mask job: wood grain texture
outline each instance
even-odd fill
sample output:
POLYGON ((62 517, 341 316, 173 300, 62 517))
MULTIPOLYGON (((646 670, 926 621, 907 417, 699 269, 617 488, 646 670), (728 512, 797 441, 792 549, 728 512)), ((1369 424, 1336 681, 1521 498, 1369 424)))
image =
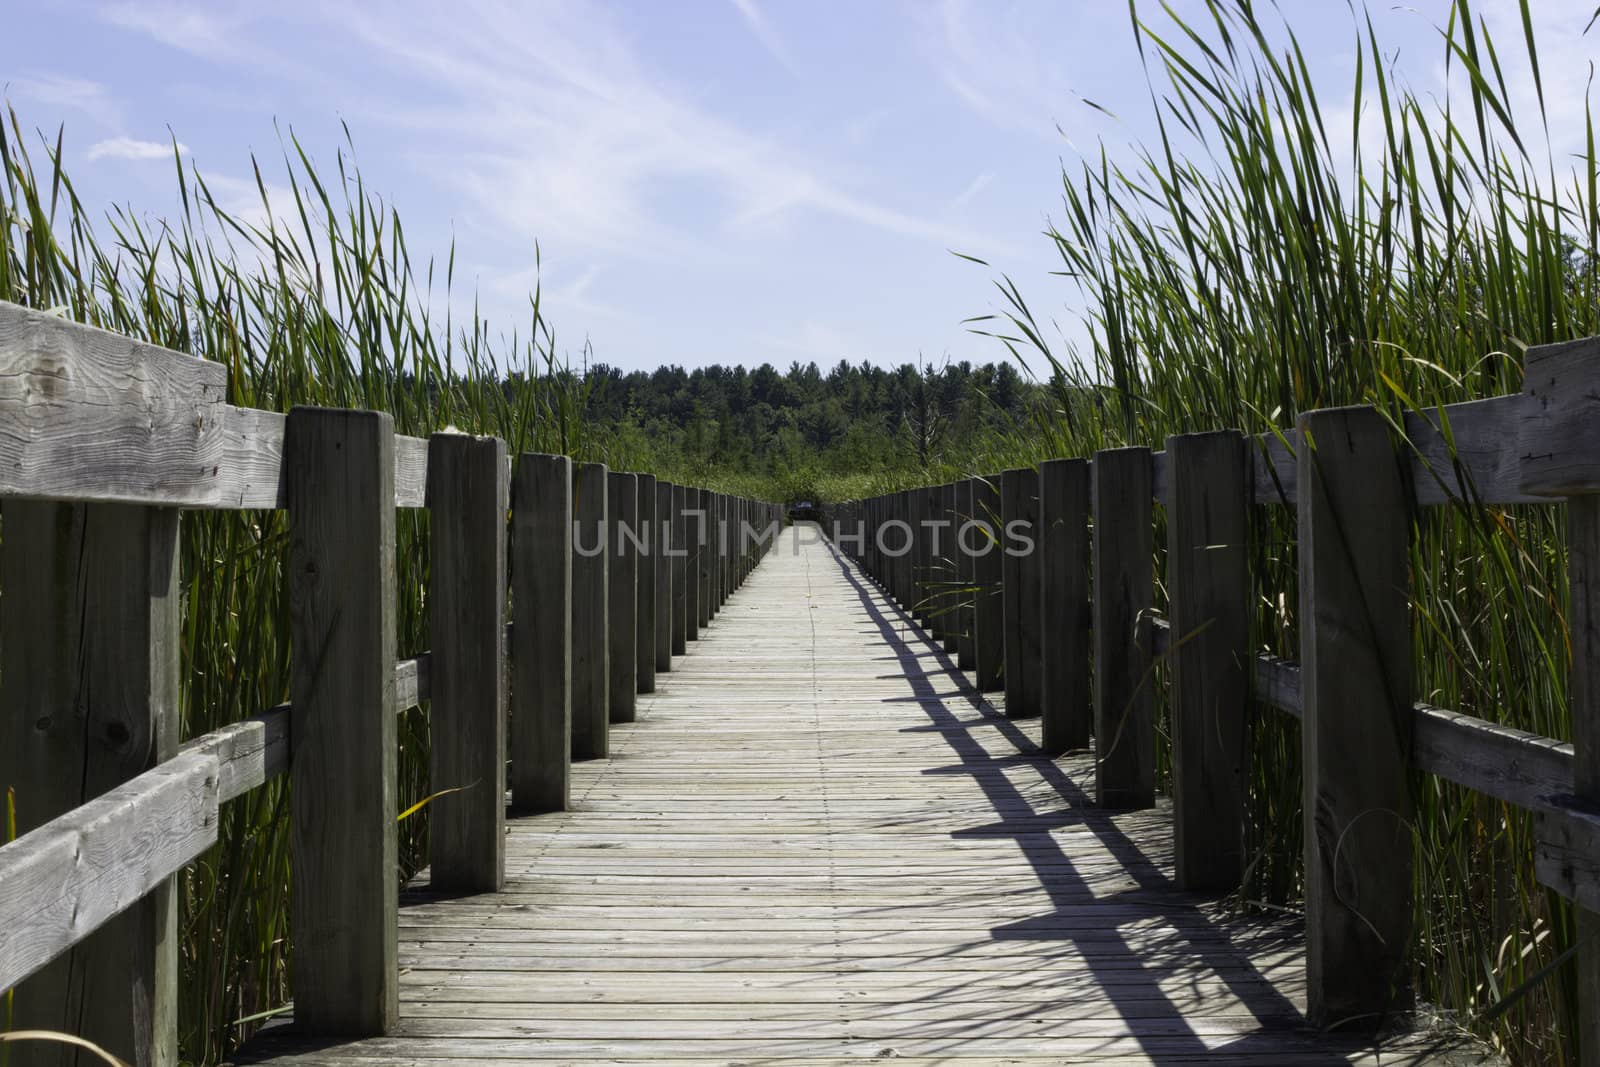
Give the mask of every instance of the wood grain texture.
POLYGON ((1149 617, 1153 598, 1153 543, 1150 451, 1141 447, 1097 451, 1094 457, 1091 483, 1093 526, 1093 686, 1097 767, 1095 793, 1097 803, 1110 808, 1141 809, 1155 804, 1154 728, 1149 617))
POLYGON ((608 657, 609 722, 632 722, 636 713, 637 689, 638 596, 637 555, 633 538, 638 522, 638 476, 631 473, 611 472, 608 477, 608 619, 607 623, 608 657))
POLYGON ((688 656, 640 704, 639 722, 614 727, 615 758, 575 767, 578 811, 511 821, 506 892, 467 900, 439 898, 416 886, 403 907, 402 1023, 391 1038, 321 1046, 279 1032, 258 1035, 242 1059, 326 1064, 464 1064, 495 1058, 516 1062, 841 1064, 879 1058, 930 1067, 937 1063, 1292 1064, 1473 1062, 1455 1038, 1430 1053, 1422 1035, 1369 1044, 1305 1029, 1302 940, 1294 922, 1240 921, 1173 888, 1168 812, 1104 813, 1088 803, 1091 758, 1047 759, 1037 752, 1038 720, 1011 721, 972 690, 935 642, 913 626, 855 566, 809 535, 797 548, 788 530, 688 656))
MULTIPOLYGON (((1535 817, 1535 873, 1540 882, 1578 905, 1580 922, 1586 922, 1600 910, 1600 814, 1575 808, 1540 811, 1535 817)), ((1585 963, 1579 960, 1580 982, 1587 979, 1585 963)))
POLYGON ((1003 537, 1002 542, 1005 683, 1006 711, 1009 718, 1037 717, 1042 709, 1041 625, 1039 527, 1039 476, 1034 467, 1006 470, 1001 479, 1003 537))
POLYGON ((506 645, 509 487, 506 443, 498 438, 439 432, 431 438, 427 487, 431 546, 428 595, 431 679, 430 792, 437 795, 429 806, 429 875, 436 889, 458 892, 494 892, 503 885, 508 699, 508 670, 506 645))
MULTIPOLYGON (((8 500, 3 503, 4 538, 0 548, 0 692, 11 712, 0 724, 0 784, 14 789, 19 834, 66 814, 176 754, 179 696, 179 519, 177 511, 116 504, 72 505, 8 500)), ((136 1065, 176 1061, 177 934, 174 889, 163 882, 143 902, 128 898, 117 908, 134 905, 16 990, 14 1009, 16 1025, 84 1033, 136 1065)), ((71 1058, 60 1047, 37 1046, 19 1052, 18 1064, 59 1064, 71 1058)))
POLYGON ((639 693, 653 693, 656 684, 657 646, 656 636, 657 620, 656 600, 658 593, 657 567, 659 558, 658 495, 657 479, 653 475, 641 474, 637 476, 638 502, 635 523, 637 542, 635 558, 637 598, 636 611, 636 686, 639 693))
POLYGON ((975 685, 982 692, 997 691, 1003 687, 1004 648, 1004 602, 1002 586, 1003 563, 1000 476, 972 478, 973 517, 964 542, 974 554, 973 566, 974 610, 973 620, 975 685))
POLYGON ((1042 668, 1041 681, 1041 745, 1052 756, 1089 747, 1092 723, 1090 655, 1090 580, 1089 563, 1090 463, 1082 459, 1046 460, 1040 467, 1040 505, 1039 528, 1042 668))
POLYGON ((1409 782, 1413 728, 1407 562, 1410 519, 1401 461, 1382 416, 1371 408, 1345 408, 1301 416, 1298 504, 1305 838, 1309 1013, 1318 1025, 1372 1029, 1409 1005, 1413 805, 1409 782))
POLYGON ((609 620, 608 481, 609 471, 604 463, 584 463, 575 470, 572 577, 572 759, 577 760, 604 758, 608 751, 609 697, 609 620))
POLYGON ((295 1021, 310 1033, 385 1034, 397 1020, 394 874, 397 863, 395 664, 396 654, 394 457, 392 420, 384 413, 297 408, 289 414, 285 454, 287 494, 291 523, 289 558, 292 661, 291 698, 291 832, 295 1021))
POLYGON ((1596 432, 1600 410, 1600 337, 1532 347, 1524 359, 1524 404, 1520 410, 1521 420, 1515 439, 1519 457, 1519 489, 1545 497, 1600 493, 1600 432, 1596 432))
MULTIPOLYGON (((286 418, 283 414, 226 405, 226 366, 0 301, 0 401, 12 415, 0 430, 0 493, 17 498, 80 502, 114 502, 188 508, 276 508, 284 506, 283 453, 286 418)), ((398 437, 396 455, 396 506, 421 507, 424 499, 427 440, 398 437)))
POLYGON ((1248 569, 1249 495, 1247 442, 1240 433, 1224 432, 1168 437, 1166 452, 1172 481, 1166 511, 1168 536, 1167 579, 1171 618, 1171 719, 1176 865, 1179 885, 1195 891, 1223 892, 1239 887, 1245 864, 1245 806, 1248 765, 1245 728, 1253 681, 1250 637, 1251 587, 1248 569))
POLYGON ((570 766, 572 749, 573 515, 573 467, 568 456, 524 454, 517 458, 512 489, 512 598, 511 673, 510 776, 513 807, 520 812, 564 811, 570 802, 570 766))
MULTIPOLYGON (((33 829, 0 850, 0 989, 10 988, 105 929, 105 923, 146 901, 148 894, 167 887, 171 877, 217 841, 219 763, 213 754, 184 753, 118 786, 70 812, 33 829)), ((68 1032, 96 1039, 105 1036, 106 1019, 95 1017, 94 1006, 88 1006, 83 1017, 64 1021, 68 1032)), ((160 1043, 175 1045, 175 1015, 152 1019, 149 980, 141 984, 146 1027, 157 1021, 169 1025, 160 1043)), ((104 975, 108 989, 115 980, 127 985, 129 973, 125 970, 104 975)), ((127 947, 121 959, 99 958, 102 968, 133 959, 127 947)), ((116 1049, 131 1054, 136 1050, 126 1034, 116 1049)), ((14 1028, 28 1029, 40 1023, 17 1016, 14 1028)), ((150 1062, 152 1033, 140 1055, 141 1062, 150 1062)), ((130 1009, 125 993, 119 1008, 125 1015, 130 1009)), ((50 1050, 48 1060, 60 1060, 60 1050, 50 1050)))
POLYGON ((224 803, 260 786, 288 769, 289 749, 290 705, 283 704, 257 715, 185 742, 179 752, 210 755, 218 761, 218 799, 224 803))

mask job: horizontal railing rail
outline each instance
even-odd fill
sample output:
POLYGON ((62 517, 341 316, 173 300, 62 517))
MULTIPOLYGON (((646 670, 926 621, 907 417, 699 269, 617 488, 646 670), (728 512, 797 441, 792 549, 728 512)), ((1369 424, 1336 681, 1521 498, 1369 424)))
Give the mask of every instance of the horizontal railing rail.
POLYGON ((543 454, 508 455, 504 441, 444 432, 423 439, 396 434, 384 413, 302 408, 283 414, 227 405, 225 366, 0 302, 0 693, 9 711, 0 729, 0 783, 16 791, 23 833, 0 849, 0 991, 15 986, 14 1027, 46 1028, 67 1015, 69 968, 105 994, 83 999, 73 1029, 135 1065, 176 1062, 176 875, 218 842, 220 806, 286 774, 290 779, 294 1020, 309 1034, 384 1034, 397 1019, 397 713, 427 702, 431 709, 429 877, 442 890, 488 892, 503 885, 505 804, 524 814, 567 808, 571 759, 606 756, 609 724, 634 718, 636 693, 648 693, 775 542, 767 529, 784 518, 779 506, 543 454), (287 509, 292 683, 288 702, 198 737, 178 739, 178 526, 184 509, 287 509), (429 650, 407 660, 396 657, 395 508, 430 511, 429 650))

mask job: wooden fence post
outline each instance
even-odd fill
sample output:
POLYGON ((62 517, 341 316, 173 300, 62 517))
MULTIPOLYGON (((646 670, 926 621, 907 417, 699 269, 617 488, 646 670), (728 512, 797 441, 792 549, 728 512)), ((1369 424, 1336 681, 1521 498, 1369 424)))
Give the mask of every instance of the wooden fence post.
POLYGON ((1299 419, 1298 504, 1308 997, 1308 1015, 1314 1026, 1376 1029, 1390 1013, 1410 1005, 1409 947, 1412 930, 1412 797, 1409 779, 1413 716, 1408 588, 1410 497, 1387 422, 1374 408, 1343 408, 1305 414, 1299 419))
POLYGON ((634 547, 637 588, 636 686, 639 693, 653 693, 656 685, 656 607, 658 558, 657 505, 658 487, 656 477, 641 473, 637 478, 637 513, 635 525, 637 543, 634 547))
POLYGON ((398 1018, 396 728, 394 674, 396 658, 395 451, 391 417, 387 413, 297 408, 288 415, 282 468, 291 527, 289 556, 292 648, 291 783, 292 931, 295 939, 294 1014, 299 1028, 313 1034, 380 1035, 392 1028, 398 1018))
POLYGON ((939 487, 939 517, 944 524, 939 535, 938 577, 942 587, 938 604, 939 610, 938 626, 943 650, 947 653, 956 653, 958 649, 959 629, 958 594, 956 590, 959 580, 955 539, 959 524, 956 511, 956 483, 947 483, 939 487))
POLYGON ((1153 596, 1152 464, 1150 450, 1136 446, 1096 452, 1092 470, 1093 551, 1093 642, 1097 804, 1106 808, 1141 809, 1155 805, 1154 735, 1150 614, 1153 596))
POLYGON ((933 517, 929 513, 926 487, 917 487, 907 491, 908 519, 912 532, 912 550, 910 556, 911 584, 909 606, 914 621, 927 630, 931 625, 931 601, 929 536, 930 532, 925 523, 933 517))
POLYGON ((1001 689, 1004 661, 1004 598, 1002 589, 1003 553, 1002 532, 999 528, 1001 513, 1001 496, 997 477, 973 478, 973 524, 967 543, 975 555, 973 567, 974 600, 975 686, 982 693, 1001 689))
POLYGON ((972 670, 976 664, 975 619, 975 594, 970 591, 975 581, 976 557, 971 549, 974 544, 966 535, 966 528, 974 513, 973 507, 975 478, 964 478, 957 483, 956 496, 956 525, 954 529, 953 546, 962 590, 959 594, 960 604, 957 614, 957 665, 960 670, 972 670))
POLYGON ((704 507, 705 491, 695 487, 686 489, 684 514, 685 538, 683 542, 687 554, 684 560, 686 596, 686 635, 688 640, 695 641, 699 640, 702 621, 702 582, 701 567, 702 539, 704 535, 704 507))
POLYGON ((698 625, 702 630, 709 626, 715 612, 713 596, 712 555, 714 544, 714 492, 701 488, 699 495, 698 537, 696 542, 697 598, 698 625))
POLYGON ((430 791, 461 790, 437 798, 430 807, 428 835, 431 886, 446 891, 497 892, 504 884, 505 779, 508 681, 505 648, 507 581, 507 515, 509 504, 506 444, 498 438, 436 432, 429 440, 426 494, 431 542, 428 597, 431 677, 430 791))
POLYGON ((727 589, 725 563, 727 550, 727 515, 728 499, 725 494, 717 493, 714 497, 715 522, 712 560, 713 564, 713 613, 719 613, 727 598, 727 589))
POLYGON ((1248 444, 1241 432, 1224 431, 1170 436, 1166 443, 1170 491, 1166 507, 1168 539, 1167 582, 1170 603, 1171 717, 1176 874, 1180 889, 1224 892, 1237 887, 1244 873, 1245 802, 1247 786, 1245 727, 1253 677, 1253 660, 1249 637, 1250 591, 1247 542, 1251 491, 1248 444))
POLYGON ((1041 642, 1047 653, 1042 656, 1041 699, 1043 752, 1054 756, 1089 746, 1092 717, 1090 658, 1089 514, 1090 508, 1090 463, 1082 458, 1045 460, 1040 469, 1040 516, 1039 531, 1041 619, 1041 642))
MULTIPOLYGON (((179 618, 178 510, 116 505, 71 505, 7 499, 3 504, 4 538, 0 545, 0 634, 0 688, 7 713, 0 717, 0 787, 14 786, 19 836, 115 787, 178 753, 179 618)), ((175 881, 171 879, 15 988, 13 1026, 70 1032, 91 1039, 135 1067, 166 1067, 177 1062, 177 923, 175 881)), ((40 1043, 9 1045, 16 1067, 71 1060, 71 1054, 40 1043)))
MULTIPOLYGON (((1580 803, 1600 803, 1600 496, 1587 492, 1567 498, 1568 575, 1570 595, 1568 631, 1571 635, 1572 651, 1569 685, 1569 701, 1574 753, 1574 791, 1580 803)), ((1577 1046, 1582 1067, 1600 1066, 1600 913, 1575 903, 1577 958, 1577 1046)))
POLYGON ((570 761, 572 746, 572 464, 567 456, 525 454, 518 457, 512 490, 513 520, 512 608, 515 620, 511 666, 511 782, 513 806, 520 812, 563 811, 570 804, 570 761))
POLYGON ((691 491, 687 486, 674 485, 670 535, 672 599, 671 651, 674 656, 686 654, 692 610, 691 606, 689 557, 690 531, 686 510, 690 507, 691 491))
POLYGON ((902 490, 897 495, 897 518, 902 525, 905 542, 904 551, 897 557, 898 587, 898 597, 900 605, 908 620, 914 622, 914 612, 918 599, 915 563, 917 538, 912 498, 914 494, 909 490, 902 490))
POLYGON ((1040 558, 1038 550, 1039 478, 1034 468, 1017 468, 1003 472, 1001 488, 1003 527, 1001 534, 1004 618, 1004 646, 1006 713, 1008 718, 1034 717, 1040 714, 1042 677, 1041 650, 1040 558))
POLYGON ((672 546, 673 503, 676 487, 670 482, 658 481, 655 488, 656 506, 651 535, 651 547, 655 557, 654 573, 655 581, 654 604, 655 609, 654 654, 655 670, 659 673, 670 672, 672 668, 673 642, 673 561, 670 554, 672 546))
POLYGON ((606 758, 609 750, 609 622, 608 467, 600 463, 584 463, 577 468, 574 484, 572 598, 572 759, 606 758))
POLYGON ((636 716, 637 622, 638 599, 636 555, 630 539, 637 521, 638 509, 638 478, 632 473, 611 472, 608 477, 608 621, 609 723, 633 722, 636 716))

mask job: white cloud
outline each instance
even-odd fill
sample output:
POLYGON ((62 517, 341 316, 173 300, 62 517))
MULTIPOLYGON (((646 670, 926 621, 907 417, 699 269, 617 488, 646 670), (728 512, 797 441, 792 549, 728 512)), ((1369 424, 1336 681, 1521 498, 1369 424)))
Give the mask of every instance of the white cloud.
POLYGON ((797 68, 782 39, 768 21, 755 0, 731 0, 752 33, 770 55, 782 66, 791 73, 798 73, 797 68))
POLYGON ((376 21, 344 8, 336 16, 370 55, 405 72, 428 103, 417 108, 398 98, 367 106, 367 114, 404 131, 418 146, 419 164, 444 182, 466 192, 483 225, 524 237, 536 235, 548 245, 665 260, 730 258, 745 254, 718 237, 760 238, 780 216, 810 212, 843 219, 940 247, 975 245, 979 238, 933 218, 879 202, 853 182, 840 181, 812 151, 749 132, 639 61, 630 31, 592 7, 554 3, 530 13, 520 5, 491 0, 468 0, 448 10, 418 4, 391 18, 376 21), (665 192, 687 189, 694 213, 661 211, 665 192))
POLYGON ((1119 53, 1129 41, 1125 8, 1119 12, 1117 5, 1081 5, 1071 16, 1075 41, 1063 42, 1056 37, 1057 12, 1053 8, 1013 3, 943 0, 942 4, 912 7, 919 42, 932 70, 950 92, 977 116, 999 129, 1056 142, 1059 127, 1071 136, 1073 125, 1094 136, 1107 127, 1106 117, 1086 106, 1066 77, 1069 72, 1084 75, 1082 59, 1074 63, 1071 54, 1088 42, 1102 42, 1097 52, 1107 52, 1106 43, 1116 42, 1119 53))
POLYGON ((122 110, 105 86, 95 81, 56 75, 12 79, 4 84, 3 89, 25 99, 57 109, 77 111, 103 126, 114 127, 121 124, 122 110))
POLYGON ((213 11, 202 10, 193 5, 139 0, 108 5, 100 10, 101 19, 115 26, 146 34, 175 49, 207 56, 234 52, 233 44, 238 35, 213 11))
POLYGON ((996 174, 992 171, 986 171, 979 174, 969 183, 967 187, 947 204, 947 211, 958 211, 965 207, 994 181, 996 174))
MULTIPOLYGON (((156 160, 171 160, 175 146, 167 142, 145 141, 123 136, 119 136, 97 142, 88 148, 87 157, 90 161, 107 158, 133 161, 156 160)), ((176 146, 176 152, 187 155, 189 149, 180 141, 176 146)))

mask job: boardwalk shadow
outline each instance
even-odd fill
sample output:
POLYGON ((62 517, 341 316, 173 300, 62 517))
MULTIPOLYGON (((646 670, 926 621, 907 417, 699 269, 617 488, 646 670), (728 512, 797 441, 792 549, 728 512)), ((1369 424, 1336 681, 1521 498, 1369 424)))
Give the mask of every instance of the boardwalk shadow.
MULTIPOLYGON (((998 818, 954 832, 954 839, 1011 838, 1052 906, 1047 912, 991 928, 990 941, 1061 942, 1063 956, 1075 953, 1146 1056, 1157 1063, 1228 1062, 1245 1057, 1264 1063, 1290 1059, 1297 1064, 1340 1064, 1380 1049, 1370 1041, 1319 1034, 1256 962, 1270 956, 1297 976, 1302 937, 1296 925, 1281 921, 1230 921, 1203 898, 1176 890, 1165 862, 1152 857, 1129 831, 1169 817, 1162 811, 1118 814, 1095 808, 1082 786, 976 690, 948 654, 929 638, 851 561, 830 544, 833 557, 881 639, 899 663, 913 694, 885 701, 919 704, 930 722, 905 728, 905 732, 938 733, 951 749, 956 763, 924 769, 923 774, 967 777, 976 784, 998 818), (1258 1025, 1242 1035, 1196 1025, 1177 1002, 1207 1009, 1199 983, 1215 989, 1219 981, 1258 1025), (1081 856, 1094 851, 1110 855, 1116 869, 1086 871, 1081 856), (1039 811, 1033 797, 1062 802, 1065 807, 1039 811), (1095 848, 1082 845, 1082 834, 1093 835, 1095 848)), ((1435 1048, 1410 1040, 1402 1054, 1383 1049, 1383 1063, 1426 1063, 1452 1044, 1442 1037, 1435 1048)), ((1169 840, 1164 826, 1155 840, 1169 840)))

